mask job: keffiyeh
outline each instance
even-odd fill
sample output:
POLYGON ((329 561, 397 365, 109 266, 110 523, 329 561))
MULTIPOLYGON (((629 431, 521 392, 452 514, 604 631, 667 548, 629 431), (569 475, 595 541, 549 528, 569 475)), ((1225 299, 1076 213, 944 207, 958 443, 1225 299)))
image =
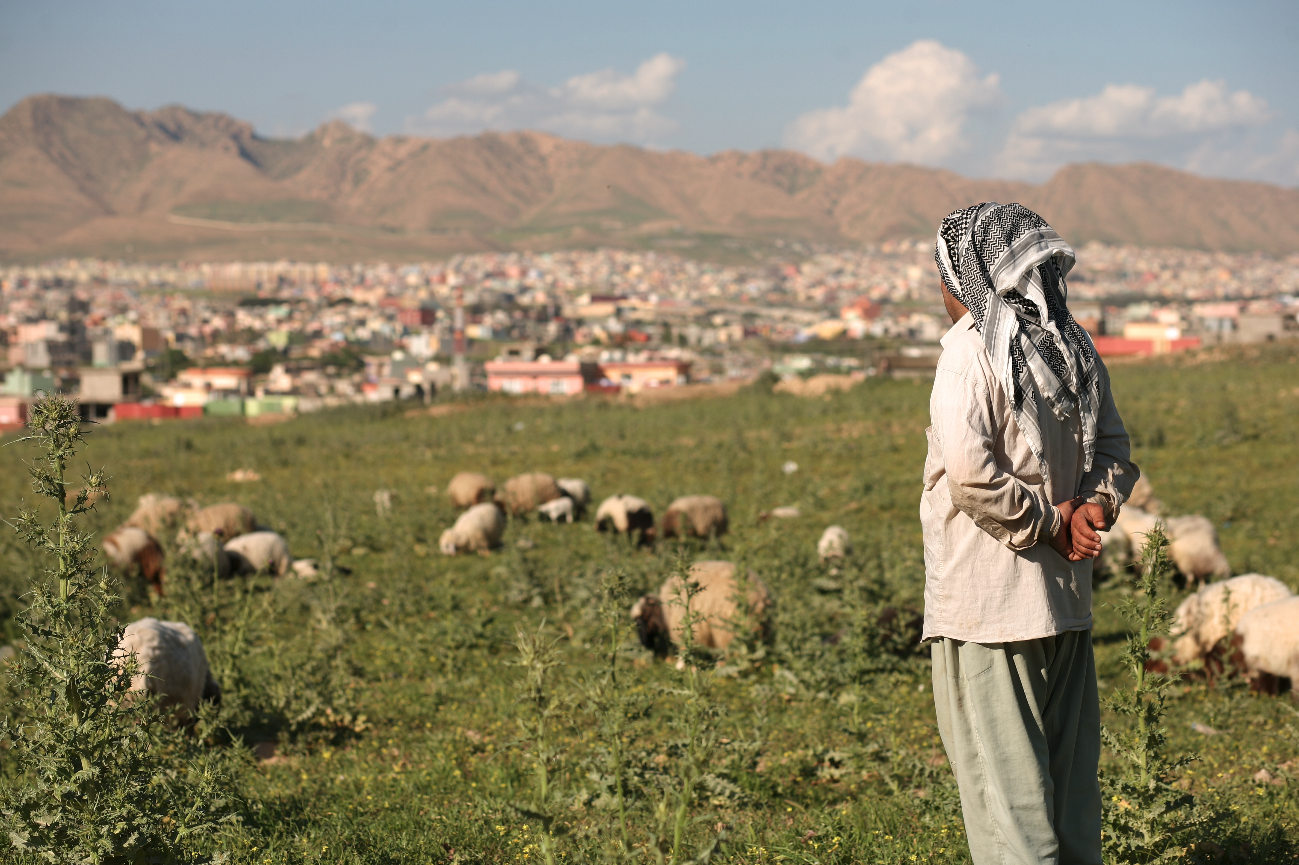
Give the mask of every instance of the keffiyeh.
POLYGON ((1083 471, 1090 471, 1094 454, 1100 398, 1097 354, 1091 340, 1067 310, 1065 277, 1075 262, 1074 250, 1038 215, 1019 204, 1000 205, 990 201, 951 213, 943 220, 937 236, 936 263, 947 290, 968 309, 1005 390, 1011 397, 1016 420, 1038 460, 1045 462, 1038 416, 1040 398, 1060 421, 1079 410, 1085 455, 1083 471))

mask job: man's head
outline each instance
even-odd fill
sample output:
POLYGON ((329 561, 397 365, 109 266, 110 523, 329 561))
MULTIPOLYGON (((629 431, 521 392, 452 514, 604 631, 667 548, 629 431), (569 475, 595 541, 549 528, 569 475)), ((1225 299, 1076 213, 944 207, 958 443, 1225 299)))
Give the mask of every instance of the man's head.
POLYGON ((944 282, 940 280, 940 287, 942 294, 945 309, 953 324, 957 323, 961 318, 968 314, 968 309, 958 300, 951 293, 944 282))

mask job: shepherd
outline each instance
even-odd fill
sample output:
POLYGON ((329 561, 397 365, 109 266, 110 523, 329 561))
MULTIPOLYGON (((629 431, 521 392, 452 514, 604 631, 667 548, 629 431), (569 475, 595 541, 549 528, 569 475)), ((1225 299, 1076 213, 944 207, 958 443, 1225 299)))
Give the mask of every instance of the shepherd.
POLYGON ((1068 311, 1066 277, 1075 262, 1075 252, 1039 215, 1018 204, 982 203, 947 215, 937 233, 936 256, 944 304, 954 326, 944 335, 931 398, 931 419, 920 509, 926 569, 924 639, 931 642, 933 689, 939 731, 959 788, 968 841, 974 865, 1020 863, 1101 864, 1100 719, 1091 634, 1092 566, 1102 544, 1096 530, 1112 525, 1140 474, 1111 393, 1109 376, 1089 337, 1068 311))

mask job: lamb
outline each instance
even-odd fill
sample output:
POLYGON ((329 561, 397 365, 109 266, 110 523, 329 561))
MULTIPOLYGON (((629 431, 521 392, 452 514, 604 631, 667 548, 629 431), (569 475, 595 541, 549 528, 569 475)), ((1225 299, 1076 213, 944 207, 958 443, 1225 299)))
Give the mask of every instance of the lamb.
MULTIPOLYGON (((695 618, 692 627, 693 640, 696 646, 723 651, 730 645, 736 635, 731 623, 737 613, 736 596, 738 592, 735 563, 723 561, 706 561, 696 563, 689 568, 687 579, 702 589, 688 601, 695 618)), ((668 655, 672 643, 681 645, 687 599, 684 582, 679 575, 673 574, 663 585, 657 595, 645 595, 631 608, 631 616, 636 623, 641 643, 661 657, 668 655)), ((747 601, 748 612, 766 636, 766 618, 772 605, 768 588, 751 571, 748 576, 747 601)))
POLYGON ((653 512, 647 502, 637 497, 629 495, 614 495, 605 499, 597 510, 595 520, 597 530, 601 532, 612 530, 618 533, 625 534, 630 538, 633 532, 638 533, 637 543, 642 546, 653 543, 655 536, 653 512))
POLYGON ((1282 678, 1289 679, 1292 685, 1299 681, 1299 597, 1293 596, 1256 607, 1244 615, 1237 624, 1233 641, 1237 649, 1236 656, 1250 680, 1252 689, 1276 693, 1282 678))
POLYGON ((502 491, 497 498, 512 516, 521 516, 535 510, 541 505, 561 497, 562 493, 553 476, 543 473, 524 473, 507 480, 502 491))
POLYGON ((282 576, 290 570, 294 563, 287 541, 280 535, 272 531, 256 531, 241 535, 225 543, 224 550, 229 557, 233 572, 241 575, 252 574, 265 570, 276 576, 282 576))
POLYGON ((453 477, 447 488, 447 493, 455 507, 464 509, 479 504, 492 501, 496 492, 495 484, 486 476, 478 473, 468 472, 460 472, 453 477))
POLYGON ((1176 636, 1173 643, 1173 660, 1180 665, 1207 659, 1221 641, 1232 633, 1243 616, 1253 609, 1291 596, 1290 588, 1274 578, 1257 574, 1247 574, 1207 585, 1183 601, 1176 610, 1172 632, 1176 636))
POLYGON ((560 478, 556 482, 562 493, 573 501, 575 512, 579 517, 584 513, 591 500, 591 493, 589 485, 584 480, 572 478, 560 478))
POLYGON ((570 523, 574 522, 575 501, 570 498, 562 497, 541 505, 537 509, 540 516, 554 522, 565 522, 570 523))
POLYGON ((202 643, 191 627, 184 623, 162 621, 150 616, 129 624, 125 629, 113 661, 121 666, 132 653, 136 656, 136 671, 131 684, 132 690, 160 696, 159 708, 172 709, 177 719, 182 721, 195 717, 200 701, 221 702, 221 690, 211 673, 202 643))
POLYGON ((218 538, 210 532, 201 532, 196 536, 185 541, 183 548, 206 573, 215 573, 216 579, 228 579, 233 571, 230 554, 226 552, 218 538))
POLYGON ((253 513, 247 508, 232 501, 209 506, 198 511, 191 515, 186 524, 187 529, 194 534, 201 532, 211 532, 226 541, 255 530, 256 522, 253 513))
MULTIPOLYGON (((1224 578, 1230 576, 1230 566, 1220 549, 1216 530, 1207 518, 1197 515, 1163 519, 1166 534, 1170 542, 1169 554, 1178 570, 1191 586, 1204 581, 1211 577, 1224 578)), ((1146 534, 1162 519, 1135 507, 1123 506, 1114 529, 1123 531, 1128 537, 1131 549, 1136 553, 1144 543, 1146 534)))
POLYGON ((817 544, 818 555, 823 563, 831 559, 841 559, 852 553, 852 544, 846 529, 835 525, 826 528, 817 544))
POLYGON ((196 510, 196 504, 191 500, 187 502, 176 497, 152 493, 148 493, 139 497, 136 509, 126 521, 125 525, 141 528, 153 535, 158 536, 175 527, 185 513, 196 510))
POLYGON ((494 502, 476 504, 460 515, 452 527, 443 532, 439 541, 439 548, 445 555, 455 555, 461 552, 478 552, 482 554, 499 546, 505 529, 505 517, 499 506, 494 502))
POLYGON ((135 526, 123 525, 105 537, 101 544, 103 551, 115 568, 124 572, 136 572, 146 580, 159 597, 163 596, 164 554, 157 541, 146 531, 135 526))
POLYGON ((662 522, 662 529, 664 538, 693 536, 699 538, 719 537, 728 531, 728 518, 725 504, 715 496, 693 495, 679 498, 672 502, 665 513, 662 522))

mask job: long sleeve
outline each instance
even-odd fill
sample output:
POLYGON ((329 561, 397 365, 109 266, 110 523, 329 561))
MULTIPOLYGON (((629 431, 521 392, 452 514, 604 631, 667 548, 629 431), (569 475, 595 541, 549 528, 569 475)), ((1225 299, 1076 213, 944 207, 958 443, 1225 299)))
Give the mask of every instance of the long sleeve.
POLYGON ((1101 377, 1102 399, 1097 424, 1097 439, 1091 470, 1084 475, 1080 485, 1079 494, 1083 499, 1101 504, 1111 526, 1117 517, 1121 506, 1131 494, 1134 485, 1140 476, 1139 468, 1131 461, 1130 440, 1113 400, 1108 372, 1102 364, 1100 369, 1101 377))
POLYGON ((994 405, 995 396, 986 382, 980 380, 982 370, 977 367, 961 373, 939 366, 931 398, 931 416, 940 445, 952 505, 968 516, 980 528, 1011 550, 1023 550, 1051 537, 1059 528, 1060 514, 1048 499, 1045 485, 1025 482, 999 463, 997 449, 1001 431, 994 405))

